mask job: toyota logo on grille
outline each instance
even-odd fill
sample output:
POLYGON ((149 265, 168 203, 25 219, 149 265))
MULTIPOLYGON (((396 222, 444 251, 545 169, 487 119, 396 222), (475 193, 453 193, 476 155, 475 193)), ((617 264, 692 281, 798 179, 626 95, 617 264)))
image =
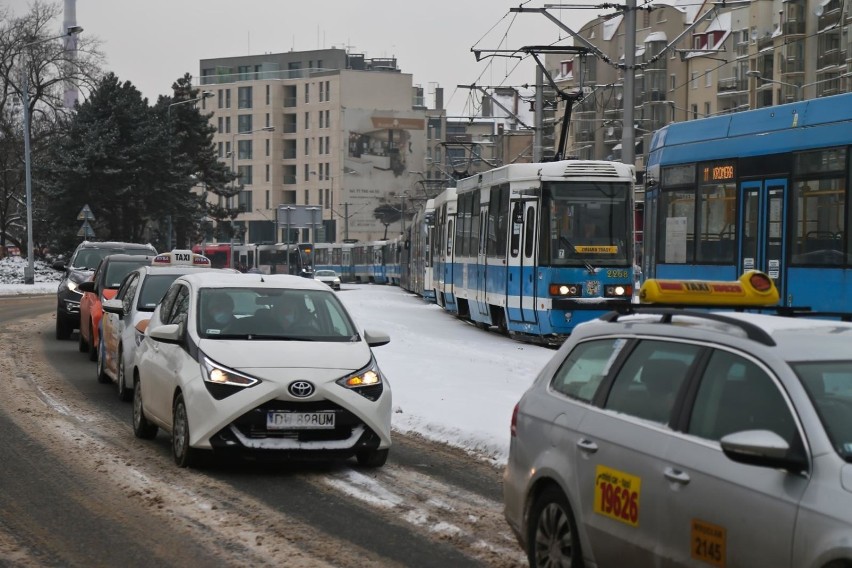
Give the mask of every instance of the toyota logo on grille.
POLYGON ((300 398, 304 398, 308 397, 313 394, 314 390, 314 386, 310 382, 304 381, 297 381, 290 384, 289 389, 290 394, 296 397, 300 398))

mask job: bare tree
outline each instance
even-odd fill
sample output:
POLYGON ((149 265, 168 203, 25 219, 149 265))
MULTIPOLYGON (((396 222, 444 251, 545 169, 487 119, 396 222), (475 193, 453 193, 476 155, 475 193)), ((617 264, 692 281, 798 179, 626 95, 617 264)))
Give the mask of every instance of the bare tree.
MULTIPOLYGON (((67 33, 59 29, 61 10, 60 4, 35 1, 24 15, 14 16, 8 8, 0 8, 0 78, 4 87, 0 92, 0 212, 0 251, 5 251, 7 241, 17 245, 23 250, 26 240, 26 211, 23 128, 23 84, 27 85, 28 112, 30 117, 31 165, 34 219, 39 219, 38 209, 41 198, 38 182, 40 160, 53 135, 62 125, 71 109, 63 108, 63 93, 68 85, 76 86, 83 97, 97 84, 104 59, 97 39, 80 36, 75 53, 67 51, 61 39, 50 40, 67 33)), ((34 230, 37 243, 43 245, 47 235, 40 235, 34 230)))

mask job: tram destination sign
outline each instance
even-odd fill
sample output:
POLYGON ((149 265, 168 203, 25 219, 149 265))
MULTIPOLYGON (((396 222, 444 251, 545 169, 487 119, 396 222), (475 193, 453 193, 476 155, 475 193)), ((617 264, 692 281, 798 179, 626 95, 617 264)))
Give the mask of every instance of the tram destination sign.
POLYGON ((725 162, 718 162, 702 166, 702 181, 705 183, 712 183, 732 181, 736 179, 736 172, 735 163, 732 161, 727 161, 725 162))

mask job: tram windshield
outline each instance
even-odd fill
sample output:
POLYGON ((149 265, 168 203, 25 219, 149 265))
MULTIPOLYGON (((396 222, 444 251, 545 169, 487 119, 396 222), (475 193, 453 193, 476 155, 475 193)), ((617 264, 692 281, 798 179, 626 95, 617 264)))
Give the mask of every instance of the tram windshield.
POLYGON ((543 215, 542 260, 556 266, 622 266, 632 264, 632 240, 631 185, 626 183, 559 182, 545 184, 543 194, 545 211, 550 213, 543 215))

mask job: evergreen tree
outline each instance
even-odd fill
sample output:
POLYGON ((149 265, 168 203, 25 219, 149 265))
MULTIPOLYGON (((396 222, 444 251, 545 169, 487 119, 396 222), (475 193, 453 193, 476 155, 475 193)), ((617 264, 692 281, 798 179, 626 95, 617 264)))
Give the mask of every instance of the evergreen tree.
POLYGON ((241 211, 237 208, 226 208, 210 202, 208 194, 227 198, 236 194, 240 188, 232 184, 234 177, 224 163, 219 161, 213 141, 213 136, 216 130, 208 121, 212 113, 202 114, 203 98, 199 89, 193 88, 191 74, 186 74, 172 85, 174 94, 173 98, 162 97, 158 100, 156 112, 165 116, 169 129, 169 186, 168 211, 175 236, 175 247, 186 248, 203 238, 200 233, 205 218, 220 222, 235 218, 241 211))
POLYGON ((161 218, 169 209, 169 194, 164 188, 168 187, 170 178, 168 169, 163 167, 168 157, 167 131, 136 88, 129 82, 122 83, 112 72, 103 78, 69 123, 67 128, 51 148, 50 161, 44 167, 50 172, 44 189, 49 198, 48 213, 61 240, 74 240, 80 225, 76 215, 88 203, 96 218, 92 225, 98 240, 115 240, 141 242, 148 240, 151 219, 161 218))

